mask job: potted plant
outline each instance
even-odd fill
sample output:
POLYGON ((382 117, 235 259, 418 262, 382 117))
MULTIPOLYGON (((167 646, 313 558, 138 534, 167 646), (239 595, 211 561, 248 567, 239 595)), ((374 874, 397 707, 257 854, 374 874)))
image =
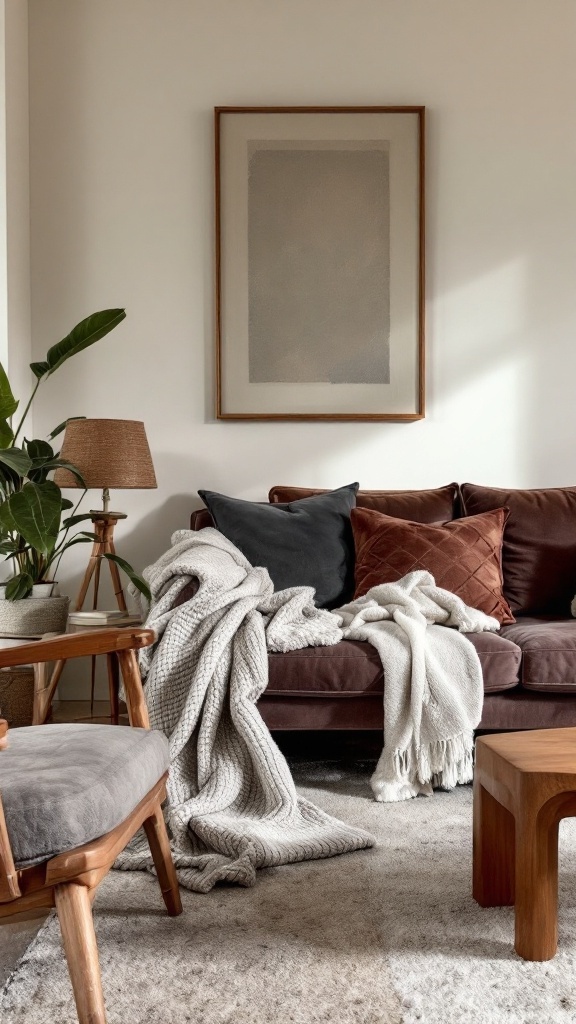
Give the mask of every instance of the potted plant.
MULTIPOLYGON (((75 544, 94 542, 94 533, 75 528, 91 519, 90 514, 77 512, 85 490, 76 504, 63 496, 59 487, 50 476, 57 467, 65 467, 83 484, 82 478, 76 467, 61 459, 52 443, 65 428, 67 420, 58 425, 46 439, 29 439, 21 435, 25 420, 40 385, 67 360, 105 336, 125 318, 125 310, 109 309, 95 313, 83 320, 61 341, 49 350, 44 361, 29 364, 36 380, 31 396, 14 427, 12 423, 20 404, 14 396, 5 370, 0 363, 0 554, 13 561, 15 571, 4 587, 4 596, 8 602, 21 602, 36 594, 33 588, 54 580, 54 574, 65 551, 75 544)), ((124 560, 112 555, 106 555, 118 564, 142 593, 149 597, 147 585, 124 560)))

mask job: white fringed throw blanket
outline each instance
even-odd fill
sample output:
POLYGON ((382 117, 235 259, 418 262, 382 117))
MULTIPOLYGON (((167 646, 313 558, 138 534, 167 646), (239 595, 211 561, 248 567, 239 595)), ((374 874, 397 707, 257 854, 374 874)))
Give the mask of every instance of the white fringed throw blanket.
MULTIPOLYGON (((275 594, 267 570, 252 567, 241 553, 216 530, 209 528, 198 532, 180 531, 172 537, 172 548, 144 573, 154 598, 146 625, 156 631, 157 643, 141 652, 140 662, 152 728, 161 729, 170 740, 171 765, 166 812, 179 880, 186 888, 207 893, 218 881, 254 885, 256 868, 330 856, 371 846, 374 840, 365 832, 335 820, 298 795, 283 755, 278 749, 254 704, 269 681, 267 650, 282 651, 337 643, 342 637, 336 617, 314 607, 312 588, 298 587, 275 594), (175 609, 174 601, 194 576, 200 581, 195 597, 175 609)), ((115 865, 126 870, 153 867, 145 839, 138 835, 115 865)))
POLYGON ((338 610, 346 639, 367 641, 376 648, 383 663, 384 677, 384 747, 371 783, 376 799, 383 802, 404 800, 420 794, 430 795, 434 785, 447 789, 472 780, 473 762, 473 731, 480 721, 483 701, 482 671, 476 649, 460 632, 498 631, 499 621, 465 605, 460 598, 436 586, 433 576, 423 570, 408 574, 396 583, 375 586, 364 596, 338 610))

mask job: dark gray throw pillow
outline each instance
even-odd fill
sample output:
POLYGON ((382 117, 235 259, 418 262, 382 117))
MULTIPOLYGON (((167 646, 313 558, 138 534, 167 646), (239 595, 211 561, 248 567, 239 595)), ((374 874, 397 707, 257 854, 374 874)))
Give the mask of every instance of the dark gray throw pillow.
POLYGON ((229 497, 212 491, 198 490, 199 494, 209 510, 218 530, 242 552, 252 565, 266 567, 276 590, 303 585, 312 586, 316 591, 315 604, 322 608, 335 608, 349 600, 354 592, 354 547, 349 512, 356 505, 357 482, 330 492, 285 503, 265 504, 229 497))

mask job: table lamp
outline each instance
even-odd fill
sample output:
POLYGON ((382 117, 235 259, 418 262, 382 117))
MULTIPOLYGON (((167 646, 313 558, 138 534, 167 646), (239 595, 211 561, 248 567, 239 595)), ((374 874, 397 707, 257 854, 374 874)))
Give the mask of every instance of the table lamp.
MULTIPOLYGON (((86 488, 102 488, 102 510, 90 510, 96 538, 75 606, 76 611, 82 610, 90 582, 94 576, 93 608, 97 607, 100 568, 102 556, 108 553, 115 554, 113 535, 116 522, 126 517, 125 513, 109 511, 111 489, 145 489, 157 487, 153 464, 143 422, 138 421, 110 419, 77 419, 68 421, 61 450, 60 457, 75 466, 83 478, 86 488)), ((118 567, 114 562, 107 560, 111 573, 115 596, 120 610, 128 612, 120 579, 118 567)), ((54 474, 54 481, 60 488, 79 488, 83 486, 71 472, 59 467, 54 474)))

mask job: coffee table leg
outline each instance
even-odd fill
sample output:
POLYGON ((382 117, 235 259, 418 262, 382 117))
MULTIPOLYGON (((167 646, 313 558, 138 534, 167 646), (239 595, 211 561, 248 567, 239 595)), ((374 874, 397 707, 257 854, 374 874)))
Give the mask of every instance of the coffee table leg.
POLYGON ((520 810, 516 823, 516 886, 515 909, 515 948, 520 957, 530 961, 545 961, 554 957, 557 947, 558 863, 558 821, 550 821, 545 814, 529 813, 520 810))
POLYGON ((109 689, 110 709, 110 716, 111 724, 119 725, 119 668, 117 656, 114 654, 107 654, 107 665, 109 689))
POLYGON ((473 897, 483 907, 512 905, 514 901, 514 872, 515 826, 513 815, 488 792, 475 777, 474 786, 473 863, 473 897))

